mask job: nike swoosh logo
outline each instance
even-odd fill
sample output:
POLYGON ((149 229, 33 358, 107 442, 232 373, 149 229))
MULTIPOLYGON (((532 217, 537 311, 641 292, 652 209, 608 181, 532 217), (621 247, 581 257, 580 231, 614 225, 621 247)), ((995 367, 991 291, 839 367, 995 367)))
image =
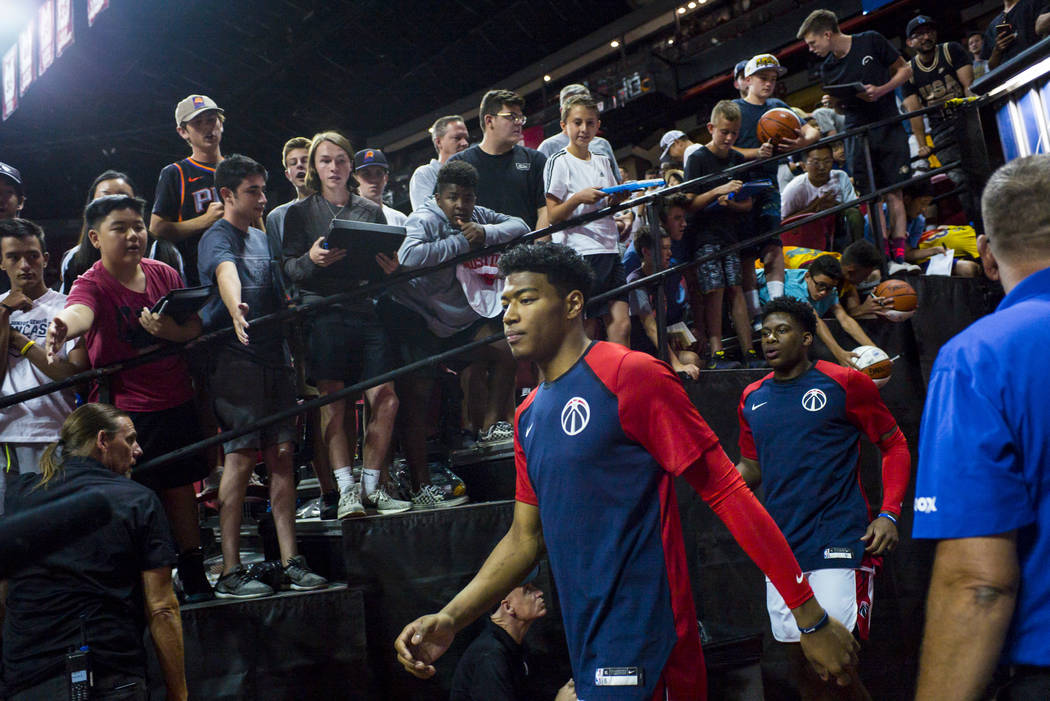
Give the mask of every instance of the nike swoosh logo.
POLYGON ((194 182, 202 178, 204 176, 196 176, 198 177, 188 179, 188 182, 194 182))
POLYGON ((754 411, 768 403, 768 400, 767 402, 763 402, 758 404, 754 404, 751 406, 751 410, 754 411))
POLYGON ((525 437, 528 438, 533 428, 533 424, 530 424, 525 433, 525 437))
POLYGON ((796 576, 796 582, 800 584, 801 583, 802 583, 804 579, 804 575, 801 573, 796 576))

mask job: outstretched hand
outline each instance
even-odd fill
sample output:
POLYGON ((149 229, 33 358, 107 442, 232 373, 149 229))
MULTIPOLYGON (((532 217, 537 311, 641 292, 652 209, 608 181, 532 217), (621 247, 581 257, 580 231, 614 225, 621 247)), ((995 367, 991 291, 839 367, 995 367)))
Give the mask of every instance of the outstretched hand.
POLYGON ((48 328, 45 342, 47 357, 49 364, 55 363, 59 357, 60 352, 68 334, 68 326, 63 320, 56 316, 52 320, 48 328))
POLYGON ((445 614, 438 613, 423 616, 407 625, 396 639, 394 644, 398 660, 407 671, 417 677, 424 679, 431 677, 437 672, 433 664, 448 648, 456 635, 451 617, 445 614))

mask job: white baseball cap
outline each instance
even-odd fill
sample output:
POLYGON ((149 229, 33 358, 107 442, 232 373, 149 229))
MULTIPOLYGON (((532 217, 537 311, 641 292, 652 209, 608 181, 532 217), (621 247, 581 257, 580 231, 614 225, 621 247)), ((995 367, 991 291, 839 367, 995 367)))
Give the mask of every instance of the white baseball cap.
POLYGON ((748 61, 744 71, 744 78, 749 77, 759 71, 767 69, 775 69, 778 76, 782 76, 787 73, 787 69, 782 67, 776 56, 767 53, 757 55, 753 57, 748 61))
POLYGON ((659 159, 662 161, 667 159, 670 147, 677 140, 685 137, 686 135, 682 130, 672 130, 665 133, 661 138, 659 144, 663 148, 659 159))

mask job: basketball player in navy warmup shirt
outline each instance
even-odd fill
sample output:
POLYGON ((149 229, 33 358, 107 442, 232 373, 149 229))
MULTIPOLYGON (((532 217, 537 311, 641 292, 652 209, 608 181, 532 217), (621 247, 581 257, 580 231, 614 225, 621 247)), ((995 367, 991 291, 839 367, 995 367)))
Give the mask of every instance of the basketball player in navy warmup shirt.
MULTIPOLYGON (((897 521, 910 474, 910 457, 905 439, 870 378, 858 371, 822 361, 811 362, 807 355, 815 333, 815 315, 807 303, 781 296, 765 306, 761 334, 764 354, 774 372, 746 388, 739 404, 741 461, 737 468, 750 486, 765 483, 766 507, 787 539, 821 605, 848 628, 855 628, 862 639, 867 637, 874 566, 898 543, 897 521), (859 481, 859 440, 862 433, 878 446, 883 456, 883 496, 881 509, 874 521, 859 481)), ((767 604, 774 638, 783 643, 799 642, 799 631, 776 590, 767 585, 767 604)), ((824 698, 827 690, 806 670, 799 650, 791 645, 803 698, 824 698)), ((866 697, 858 678, 846 697, 866 697)))
POLYGON ((808 631, 802 643, 815 666, 844 685, 850 681, 857 642, 817 604, 781 533, 745 485, 668 367, 653 357, 614 344, 592 342, 583 331, 583 305, 593 274, 579 255, 561 244, 521 246, 502 255, 500 267, 506 277, 504 327, 515 357, 536 362, 545 381, 519 407, 516 418, 517 499, 512 526, 471 582, 441 611, 408 624, 394 644, 401 662, 414 675, 425 678, 436 673, 432 663, 449 647, 455 633, 487 610, 526 575, 546 549, 559 593, 577 694, 580 699, 706 699, 706 683, 672 477, 681 475, 702 495, 791 604, 797 622, 808 631))
POLYGON ((214 186, 214 170, 222 158, 220 147, 224 121, 224 113, 211 98, 203 95, 191 95, 178 103, 175 115, 178 133, 192 149, 191 156, 166 166, 159 176, 149 230, 155 235, 176 244, 183 258, 186 281, 189 286, 199 285, 198 256, 197 247, 202 234, 223 215, 223 205, 214 186))

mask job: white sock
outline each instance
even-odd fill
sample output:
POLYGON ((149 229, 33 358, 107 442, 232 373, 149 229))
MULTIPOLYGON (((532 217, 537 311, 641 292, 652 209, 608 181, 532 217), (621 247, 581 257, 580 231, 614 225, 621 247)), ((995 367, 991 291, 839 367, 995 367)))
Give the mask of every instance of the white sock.
POLYGON ((766 284, 771 300, 784 295, 784 281, 775 281, 769 280, 766 284))
POLYGON ((363 469, 361 480, 363 487, 365 496, 371 495, 375 491, 378 486, 381 474, 381 471, 377 469, 363 469))
POLYGON ((756 290, 747 290, 745 294, 746 303, 749 314, 752 318, 757 316, 760 308, 758 291, 756 290))
POLYGON ((354 487, 354 480, 351 466, 346 466, 334 470, 334 475, 336 479, 338 490, 341 492, 350 487, 354 487))

